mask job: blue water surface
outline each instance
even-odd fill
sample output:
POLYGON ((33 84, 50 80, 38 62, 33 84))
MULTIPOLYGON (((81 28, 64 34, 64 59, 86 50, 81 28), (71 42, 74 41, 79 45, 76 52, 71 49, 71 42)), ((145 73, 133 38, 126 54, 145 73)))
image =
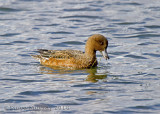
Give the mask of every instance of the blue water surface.
POLYGON ((0 84, 0 114, 13 113, 27 114, 34 113, 57 114, 61 113, 90 114, 107 114, 120 113, 124 114, 131 113, 154 113, 156 114, 160 112, 160 28, 160 0, 155 0, 154 1, 147 0, 67 0, 0 0, 0 84), (55 50, 72 49, 84 51, 86 39, 90 36, 97 33, 105 36, 108 38, 109 42, 108 52, 111 60, 106 61, 98 51, 97 56, 99 63, 97 68, 79 70, 57 69, 48 68, 39 64, 39 62, 30 57, 31 54, 37 54, 36 49, 51 49, 55 50))

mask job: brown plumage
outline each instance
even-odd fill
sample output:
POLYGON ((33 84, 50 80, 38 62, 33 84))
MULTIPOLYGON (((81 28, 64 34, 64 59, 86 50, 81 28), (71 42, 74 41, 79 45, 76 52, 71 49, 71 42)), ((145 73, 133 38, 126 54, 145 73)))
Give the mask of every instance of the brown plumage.
POLYGON ((107 51, 108 41, 104 36, 99 34, 95 34, 88 38, 85 48, 85 52, 84 52, 77 50, 50 50, 40 49, 37 51, 41 54, 39 55, 32 55, 32 57, 38 59, 42 65, 46 65, 52 67, 66 67, 78 69, 85 68, 95 67, 97 65, 96 52, 96 51, 100 51, 105 59, 109 59, 108 54, 107 56, 107 51))

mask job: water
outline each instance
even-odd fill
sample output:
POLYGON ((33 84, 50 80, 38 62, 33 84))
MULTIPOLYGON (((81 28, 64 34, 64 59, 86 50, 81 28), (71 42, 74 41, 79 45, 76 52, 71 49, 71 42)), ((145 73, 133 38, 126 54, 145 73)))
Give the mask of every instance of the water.
POLYGON ((78 0, 7 0, 0 0, 0 51, 1 49, 0 58, 0 113, 46 113, 50 114, 57 113, 92 113, 90 114, 104 113, 159 113, 160 109, 160 60, 160 20, 159 22, 160 14, 160 0, 155 0, 152 2, 148 0, 78 0), (108 49, 110 60, 106 61, 101 57, 100 53, 97 53, 99 63, 98 67, 93 69, 75 70, 55 69, 47 68, 39 64, 37 61, 30 57, 31 54, 37 54, 35 49, 53 49, 57 50, 70 49, 76 49, 84 51, 85 42, 89 36, 96 33, 102 34, 107 37, 109 41, 109 45, 108 49))

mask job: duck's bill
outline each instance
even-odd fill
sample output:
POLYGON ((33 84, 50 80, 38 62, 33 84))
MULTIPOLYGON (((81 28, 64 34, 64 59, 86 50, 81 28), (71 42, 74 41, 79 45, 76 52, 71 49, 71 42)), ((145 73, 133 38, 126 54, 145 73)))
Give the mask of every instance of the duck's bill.
POLYGON ((106 49, 104 51, 100 51, 102 55, 106 60, 110 58, 109 57, 106 49))

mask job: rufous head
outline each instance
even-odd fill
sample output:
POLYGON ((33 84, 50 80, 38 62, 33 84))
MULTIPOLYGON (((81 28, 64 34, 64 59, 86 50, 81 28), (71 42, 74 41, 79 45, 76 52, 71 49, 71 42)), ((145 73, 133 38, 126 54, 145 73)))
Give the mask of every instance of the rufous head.
POLYGON ((105 59, 109 59, 109 57, 107 53, 108 42, 107 37, 106 39, 103 35, 97 34, 93 34, 95 35, 90 36, 87 41, 88 44, 91 45, 93 50, 96 51, 100 51, 103 56, 105 59))

